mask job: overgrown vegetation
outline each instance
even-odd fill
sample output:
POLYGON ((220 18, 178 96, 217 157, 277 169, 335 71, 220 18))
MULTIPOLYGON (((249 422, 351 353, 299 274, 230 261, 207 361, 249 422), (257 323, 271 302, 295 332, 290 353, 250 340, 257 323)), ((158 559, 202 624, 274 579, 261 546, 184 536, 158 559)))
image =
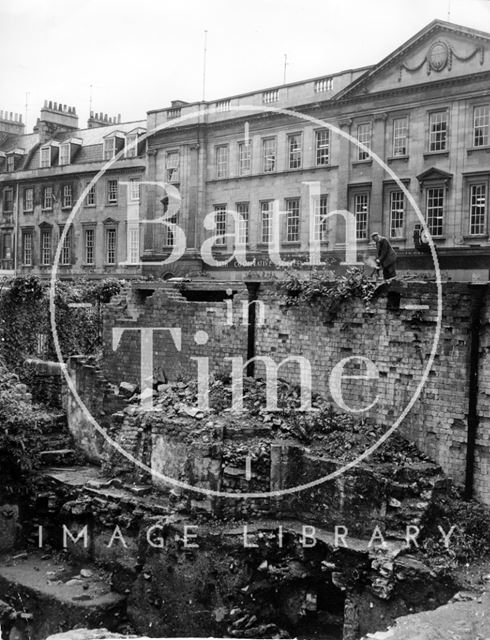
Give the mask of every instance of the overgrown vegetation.
POLYGON ((469 563, 489 555, 490 551, 490 509, 474 500, 467 501, 463 500, 459 490, 454 487, 449 495, 441 497, 432 504, 431 509, 424 524, 424 541, 422 545, 422 552, 429 557, 433 565, 438 564, 443 567, 452 568, 458 564, 469 563), (454 527, 450 537, 448 547, 445 546, 439 527, 448 535, 453 525, 454 527))
POLYGON ((372 280, 358 267, 350 267, 344 275, 338 275, 332 281, 332 271, 323 267, 313 269, 307 278, 300 278, 296 273, 288 272, 285 279, 277 282, 277 287, 282 299, 288 307, 301 306, 313 306, 320 309, 330 316, 334 315, 345 301, 356 298, 362 300, 368 308, 376 289, 376 283, 372 280))
MULTIPOLYGON (((0 328, 1 334, 0 355, 8 367, 23 377, 25 358, 30 357, 41 357, 47 359, 57 359, 51 330, 49 302, 49 285, 43 282, 36 276, 19 276, 4 282, 0 294, 0 328)), ((72 282, 56 282, 54 299, 58 337, 61 351, 64 358, 77 354, 95 355, 101 347, 101 309, 103 304, 109 302, 112 297, 120 291, 120 282, 114 278, 100 281, 79 280, 72 282)))
POLYGON ((30 401, 26 386, 19 382, 17 375, 9 371, 4 363, 0 362, 0 467, 2 471, 2 484, 0 493, 3 498, 26 490, 28 485, 29 473, 33 469, 37 444, 43 425, 49 418, 42 408, 33 406, 30 401))

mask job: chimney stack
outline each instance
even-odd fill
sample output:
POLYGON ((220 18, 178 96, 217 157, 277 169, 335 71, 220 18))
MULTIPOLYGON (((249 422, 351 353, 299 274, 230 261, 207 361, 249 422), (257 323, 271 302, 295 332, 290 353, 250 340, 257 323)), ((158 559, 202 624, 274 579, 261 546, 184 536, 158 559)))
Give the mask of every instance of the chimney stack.
POLYGON ((102 127, 120 123, 121 121, 121 115, 115 116, 110 116, 101 112, 100 113, 91 111, 90 116, 87 123, 88 128, 102 127))
POLYGON ((60 102, 44 100, 44 105, 41 111, 40 116, 34 128, 34 132, 38 132, 40 141, 43 144, 53 137, 57 132, 78 130, 78 116, 75 107, 68 107, 60 102))
POLYGON ((20 113, 16 113, 0 110, 0 133, 14 135, 23 135, 25 132, 25 126, 22 120, 22 116, 20 113))

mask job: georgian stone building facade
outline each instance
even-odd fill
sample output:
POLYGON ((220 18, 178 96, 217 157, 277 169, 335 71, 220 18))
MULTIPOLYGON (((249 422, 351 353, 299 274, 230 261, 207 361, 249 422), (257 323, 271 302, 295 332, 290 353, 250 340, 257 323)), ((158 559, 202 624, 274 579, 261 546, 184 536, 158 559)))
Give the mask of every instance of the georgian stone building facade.
POLYGON ((346 219, 351 221, 356 240, 356 257, 348 260, 366 261, 373 251, 370 235, 374 230, 388 236, 398 253, 398 269, 433 273, 434 266, 427 244, 427 230, 433 238, 443 277, 488 281, 490 261, 488 222, 490 175, 490 34, 435 20, 376 65, 208 102, 174 101, 170 107, 148 112, 146 121, 124 123, 92 113, 86 129, 79 129, 76 109, 46 102, 34 132, 26 135, 20 117, 0 112, 0 268, 49 275, 63 229, 71 222, 59 252, 60 277, 80 275, 100 277, 107 273, 128 277, 151 273, 163 277, 202 274, 224 279, 269 278, 279 263, 297 258, 335 265, 346 259, 346 219), (79 196, 83 199, 76 216, 68 221, 79 196))
POLYGON ((186 252, 177 262, 159 266, 157 262, 168 258, 175 237, 165 224, 145 225, 145 261, 152 263, 146 270, 163 275, 208 271, 222 278, 267 277, 273 265, 270 257, 273 240, 273 211, 277 209, 279 247, 282 260, 308 255, 313 243, 320 243, 322 254, 340 261, 345 253, 345 224, 342 216, 331 212, 348 209, 355 217, 358 258, 362 261, 373 251, 369 236, 375 230, 389 237, 399 254, 399 268, 433 272, 433 261, 426 249, 426 236, 414 207, 418 207, 434 240, 442 274, 454 278, 488 280, 490 261, 488 221, 490 162, 490 34, 436 20, 375 66, 227 98, 211 103, 174 103, 170 108, 148 112, 148 132, 148 180, 173 184, 163 206, 161 186, 148 193, 145 209, 149 218, 161 216, 170 200, 176 220, 186 235, 186 252), (202 258, 201 248, 207 237, 218 236, 212 253, 219 267, 202 258), (236 251, 246 250, 248 265, 239 264, 236 251), (391 173, 400 179, 403 189, 391 173))
POLYGON ((62 279, 78 276, 100 277, 104 275, 135 276, 139 273, 140 225, 133 222, 129 212, 139 209, 140 185, 146 168, 145 143, 137 141, 145 133, 146 121, 121 123, 119 118, 110 118, 101 114, 91 114, 87 129, 79 129, 76 109, 52 102, 46 102, 32 134, 24 134, 24 127, 19 116, 0 120, 1 143, 0 162, 0 187, 2 194, 0 209, 0 254, 4 273, 33 273, 50 278, 58 244, 62 245, 59 252, 58 273, 62 279), (106 165, 121 151, 121 156, 111 166, 106 165), (95 181, 96 175, 107 166, 107 170, 95 181), (80 205, 74 213, 74 208, 80 197, 80 205))

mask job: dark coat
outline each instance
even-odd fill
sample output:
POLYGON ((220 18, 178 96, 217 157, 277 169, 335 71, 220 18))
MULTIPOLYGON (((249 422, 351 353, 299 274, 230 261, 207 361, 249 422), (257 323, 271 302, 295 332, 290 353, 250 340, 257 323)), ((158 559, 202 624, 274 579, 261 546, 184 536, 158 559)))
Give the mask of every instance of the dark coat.
POLYGON ((387 238, 382 236, 379 236, 376 242, 377 250, 377 259, 382 267, 387 267, 393 265, 396 261, 396 254, 387 238))

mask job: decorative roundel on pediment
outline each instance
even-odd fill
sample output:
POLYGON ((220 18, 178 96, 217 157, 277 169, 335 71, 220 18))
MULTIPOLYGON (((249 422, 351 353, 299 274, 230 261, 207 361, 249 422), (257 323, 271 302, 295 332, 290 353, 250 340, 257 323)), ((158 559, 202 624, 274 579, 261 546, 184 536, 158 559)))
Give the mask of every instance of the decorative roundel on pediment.
POLYGON ((437 72, 442 71, 446 66, 448 62, 449 56, 449 47, 445 42, 441 41, 437 41, 431 45, 428 54, 428 61, 431 68, 432 69, 437 72))

